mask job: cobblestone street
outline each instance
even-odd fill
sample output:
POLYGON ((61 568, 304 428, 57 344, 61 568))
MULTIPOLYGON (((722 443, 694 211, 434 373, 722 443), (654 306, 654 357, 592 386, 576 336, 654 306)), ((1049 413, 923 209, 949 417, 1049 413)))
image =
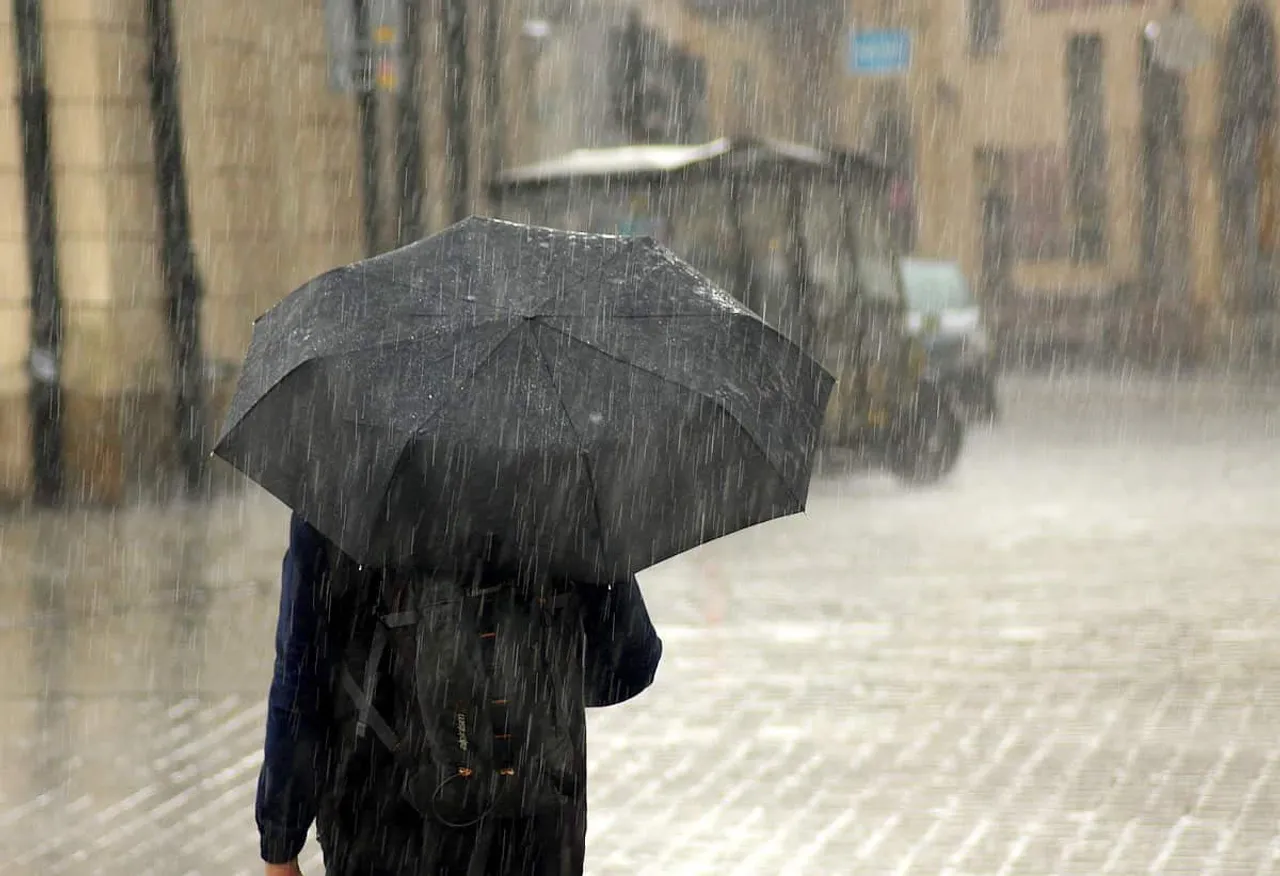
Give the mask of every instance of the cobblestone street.
MULTIPOLYGON (((955 478, 937 488, 911 491, 880 475, 828 470, 814 488, 810 514, 726 539, 646 572, 641 579, 667 649, 657 685, 641 699, 591 717, 591 821, 587 870, 596 876, 727 874, 1263 874, 1280 871, 1280 390, 1203 380, 1073 378, 1011 377, 1005 388, 1006 419, 993 431, 975 430, 955 478)), ((285 514, 257 494, 201 506, 0 520, 0 871, 3 875, 259 873, 252 802, 261 744, 285 514)), ((309 844, 303 872, 322 873, 317 849, 309 844)))

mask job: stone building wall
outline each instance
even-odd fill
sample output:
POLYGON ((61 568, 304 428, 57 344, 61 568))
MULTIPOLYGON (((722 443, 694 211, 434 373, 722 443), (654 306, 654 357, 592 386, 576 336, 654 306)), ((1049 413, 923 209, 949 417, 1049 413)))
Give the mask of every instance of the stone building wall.
MULTIPOLYGON (((304 0, 180 0, 175 4, 186 164, 194 242, 204 286, 201 339, 208 372, 208 428, 216 432, 249 339, 253 318, 311 276, 365 255, 355 100, 329 91, 323 3, 304 0)), ((148 102, 146 0, 44 0, 44 15, 64 329, 62 356, 65 464, 69 497, 94 502, 118 502, 140 486, 163 487, 173 459, 172 364, 161 273, 151 120, 148 102)), ((10 3, 0 4, 0 309, 0 498, 23 499, 32 489, 27 363, 31 317, 10 3)), ((430 14, 422 29, 426 85, 422 109, 427 191, 424 214, 428 231, 446 223, 442 47, 434 3, 423 4, 430 14)), ((491 147, 483 84, 483 4, 472 6, 472 204, 481 212, 491 147)), ((503 46, 508 143, 529 139, 524 109, 529 97, 520 47, 520 1, 504 4, 503 46)), ((384 204, 392 198, 393 179, 384 178, 384 204)))

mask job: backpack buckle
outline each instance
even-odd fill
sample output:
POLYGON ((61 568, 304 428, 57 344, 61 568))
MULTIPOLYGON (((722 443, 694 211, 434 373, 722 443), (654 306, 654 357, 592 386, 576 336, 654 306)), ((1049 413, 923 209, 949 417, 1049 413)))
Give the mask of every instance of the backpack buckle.
POLYGON ((482 583, 484 579, 484 564, 477 563, 469 583, 466 587, 464 592, 469 596, 474 597, 482 597, 496 593, 504 587, 504 584, 501 582, 484 586, 482 583))
POLYGON ((416 611, 401 611, 379 616, 379 621, 389 629, 393 630, 416 624, 418 620, 418 616, 416 611))
POLYGON ((566 609, 569 605, 574 594, 571 590, 561 590, 559 591, 554 591, 538 597, 537 601, 540 607, 549 612, 557 612, 566 609))

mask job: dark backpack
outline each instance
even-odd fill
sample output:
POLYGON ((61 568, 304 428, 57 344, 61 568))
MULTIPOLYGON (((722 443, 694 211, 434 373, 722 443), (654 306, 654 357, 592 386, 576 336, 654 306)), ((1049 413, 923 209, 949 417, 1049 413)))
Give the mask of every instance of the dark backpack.
POLYGON ((391 795, 406 801, 424 819, 453 828, 470 827, 487 818, 522 818, 551 813, 580 799, 585 790, 584 630, 578 596, 573 587, 496 578, 479 565, 463 582, 457 577, 405 570, 360 568, 340 553, 331 567, 331 580, 356 581, 351 628, 336 664, 334 699, 338 751, 332 783, 336 797, 358 807, 360 795, 376 794, 387 807, 391 795))

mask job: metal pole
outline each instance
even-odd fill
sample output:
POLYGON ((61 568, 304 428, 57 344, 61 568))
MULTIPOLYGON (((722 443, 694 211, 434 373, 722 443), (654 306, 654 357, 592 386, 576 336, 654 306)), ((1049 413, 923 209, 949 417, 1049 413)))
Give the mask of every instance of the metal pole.
POLYGON ((445 55, 447 73, 445 94, 446 138, 446 158, 448 170, 450 214, 450 222, 459 222, 469 216, 470 162, 468 42, 468 0, 441 0, 443 8, 445 55))
POLYGON ((148 0, 147 9, 150 44, 149 85, 155 169, 162 238, 160 254, 162 270, 168 292, 168 316, 174 365, 175 421, 179 458, 188 489, 198 489, 204 472, 204 412, 202 355, 200 345, 200 303, 204 293, 191 236, 189 203, 184 163, 177 52, 173 23, 172 0, 148 0))
POLYGON ((14 0, 13 19, 18 80, 18 102, 24 183, 30 286, 31 320, 29 362, 30 386, 29 392, 34 490, 36 501, 52 505, 61 499, 64 485, 62 415, 62 388, 60 382, 62 307, 56 240, 56 216, 52 167, 49 98, 45 77, 42 3, 38 0, 14 0))
POLYGON ((764 318, 764 302, 757 292, 744 219, 745 211, 742 182, 735 172, 726 183, 729 203, 731 232, 734 238, 733 244, 734 254, 734 277, 738 290, 738 300, 764 318))
MULTIPOLYGON (((486 103, 489 116, 489 144, 488 180, 491 185, 497 180, 505 165, 506 137, 505 117, 501 101, 503 82, 502 41, 502 23, 503 0, 488 0, 485 38, 486 103)), ((491 211, 496 214, 499 205, 497 199, 491 195, 490 201, 491 211)))
POLYGON ((357 102, 358 121, 361 147, 361 174, 366 256, 374 256, 380 252, 380 241, 378 217, 379 203, 379 185, 378 172, 379 158, 378 127, 373 62, 372 38, 367 0, 354 0, 356 43, 362 53, 363 67, 358 85, 357 102))
POLYGON ((404 69, 404 86, 399 97, 398 108, 397 150, 399 158, 400 198, 398 244, 402 246, 422 238, 425 232, 422 215, 426 184, 424 164, 421 109, 423 94, 423 72, 420 25, 422 14, 422 0, 404 0, 403 27, 402 37, 404 69))
POLYGON ((630 142, 648 142, 650 133, 647 127, 646 109, 647 97, 644 86, 645 59, 644 54, 645 32, 639 10, 635 7, 630 7, 622 30, 615 60, 613 105, 619 125, 630 142))
POLYGON ((813 317, 811 294, 812 285, 809 274, 809 255, 805 230, 805 213, 808 206, 807 192, 801 188, 802 182, 812 184, 811 180, 802 177, 801 171, 795 170, 790 173, 790 179, 787 194, 787 216, 789 252, 792 286, 791 315, 795 322, 793 339, 803 348, 807 350, 811 347, 815 327, 813 317))

